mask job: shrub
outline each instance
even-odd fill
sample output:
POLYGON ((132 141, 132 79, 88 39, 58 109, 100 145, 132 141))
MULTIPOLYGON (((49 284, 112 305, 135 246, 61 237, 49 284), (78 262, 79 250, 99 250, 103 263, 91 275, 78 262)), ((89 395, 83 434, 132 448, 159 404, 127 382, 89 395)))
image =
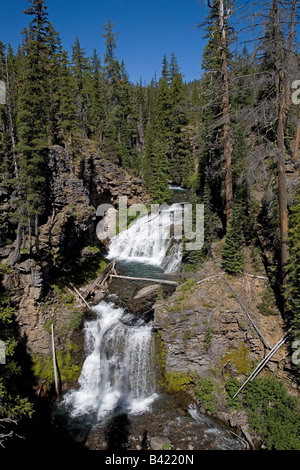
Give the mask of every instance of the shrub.
POLYGON ((248 383, 244 390, 243 402, 249 414, 249 423, 251 428, 264 438, 264 442, 268 449, 281 450, 300 450, 300 414, 297 399, 289 395, 283 383, 269 378, 260 378, 248 383))
POLYGON ((274 309, 276 300, 275 301, 275 296, 271 288, 267 288, 261 295, 261 301, 257 306, 258 309, 261 314, 265 316, 276 315, 279 313, 274 309))
POLYGON ((240 210, 238 204, 233 207, 232 217, 227 231, 225 242, 222 253, 222 260, 224 268, 229 274, 235 274, 243 271, 245 266, 245 259, 244 255, 243 246, 244 238, 241 232, 240 214, 240 210))
POLYGON ((216 384, 212 379, 206 378, 200 378, 194 390, 195 395, 198 400, 202 403, 206 411, 214 412, 216 415, 217 411, 217 397, 215 393, 215 388, 216 384))

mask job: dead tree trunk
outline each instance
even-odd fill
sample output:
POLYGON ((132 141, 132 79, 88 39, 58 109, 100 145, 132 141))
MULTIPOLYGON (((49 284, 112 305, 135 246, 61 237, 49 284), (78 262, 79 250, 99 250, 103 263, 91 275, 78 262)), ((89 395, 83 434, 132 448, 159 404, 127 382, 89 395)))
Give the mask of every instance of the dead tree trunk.
POLYGON ((219 23, 221 42, 221 55, 222 63, 221 67, 222 93, 223 126, 223 148, 225 164, 225 187, 226 209, 226 215, 227 227, 230 220, 232 211, 233 199, 232 179, 231 158, 230 131, 229 95, 228 70, 227 40, 225 26, 225 18, 224 1, 220 0, 219 11, 219 23))
POLYGON ((283 123, 284 131, 285 135, 288 135, 289 121, 289 115, 291 104, 291 77, 293 65, 292 56, 293 58, 293 52, 295 32, 296 3, 297 0, 293 0, 291 8, 291 16, 289 33, 288 40, 288 57, 286 71, 287 69, 283 106, 283 123))
POLYGON ((277 169, 278 191, 280 227, 281 259, 281 281, 283 287, 286 283, 286 267, 288 256, 288 223, 287 200, 286 184, 285 161, 284 123, 285 109, 286 102, 285 75, 286 73, 283 67, 283 51, 280 45, 280 29, 278 11, 278 0, 273 0, 273 8, 275 27, 275 38, 278 39, 278 49, 275 63, 276 77, 276 100, 278 108, 278 113, 276 134, 277 140, 277 169))
POLYGON ((293 159, 292 157, 293 162, 296 162, 298 158, 298 154, 300 139, 300 105, 299 108, 297 124, 296 134, 295 141, 295 145, 293 155, 293 159))
POLYGON ((277 145, 278 147, 277 164, 278 192, 279 202, 280 232, 281 240, 281 269, 282 285, 286 285, 286 265, 288 257, 288 223, 287 204, 286 181, 285 164, 284 147, 283 124, 283 118, 281 110, 280 112, 277 128, 277 145))

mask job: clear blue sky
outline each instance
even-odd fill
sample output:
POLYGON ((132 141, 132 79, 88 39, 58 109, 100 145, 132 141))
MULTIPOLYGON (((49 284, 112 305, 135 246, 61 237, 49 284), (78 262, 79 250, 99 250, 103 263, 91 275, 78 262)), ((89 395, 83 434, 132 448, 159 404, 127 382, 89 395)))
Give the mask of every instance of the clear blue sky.
MULTIPOLYGON (((131 82, 139 82, 140 78, 145 82, 149 84, 155 73, 160 76, 164 53, 169 59, 172 52, 176 56, 182 73, 186 81, 200 79, 202 56, 206 41, 202 39, 204 33, 203 29, 199 29, 195 26, 204 21, 208 13, 207 0, 46 0, 50 20, 60 34, 64 48, 71 54, 72 46, 77 35, 87 55, 91 56, 95 46, 102 60, 105 51, 104 38, 100 35, 103 30, 103 26, 110 18, 115 25, 115 32, 119 32, 117 47, 117 56, 120 62, 123 58, 131 82)), ((32 18, 22 13, 30 3, 26 0, 0 0, 0 40, 6 44, 10 43, 15 51, 22 40, 21 32, 24 26, 28 26, 32 18)), ((236 0, 235 5, 247 8, 251 0, 236 0)), ((236 30, 240 29, 244 20, 240 19, 241 25, 237 19, 236 30)), ((243 32, 244 38, 248 40, 249 30, 243 32)), ((267 3, 262 2, 265 8, 269 8, 267 3)), ((258 0, 256 8, 260 8, 258 0)))
MULTIPOLYGON (((200 78, 202 52, 205 44, 202 39, 203 32, 194 27, 207 16, 207 7, 200 7, 199 0, 46 0, 50 20, 60 34, 64 48, 69 52, 77 34, 83 47, 90 56, 94 47, 96 47, 102 59, 105 50, 104 41, 100 34, 104 25, 110 17, 115 24, 115 32, 119 32, 117 47, 117 54, 119 61, 123 59, 131 81, 136 82, 141 79, 148 84, 155 73, 160 76, 162 60, 165 53, 168 59, 173 51, 176 56, 185 80, 189 81, 200 78)), ((30 23, 31 17, 22 13, 28 6, 27 0, 0 0, 0 40, 5 43, 10 43, 15 51, 21 42, 21 30, 30 23)))

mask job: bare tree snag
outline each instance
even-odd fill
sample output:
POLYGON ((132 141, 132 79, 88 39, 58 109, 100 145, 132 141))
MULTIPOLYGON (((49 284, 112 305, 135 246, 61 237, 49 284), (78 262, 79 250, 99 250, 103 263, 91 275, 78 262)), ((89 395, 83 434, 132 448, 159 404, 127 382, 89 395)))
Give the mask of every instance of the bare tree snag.
POLYGON ((298 158, 299 145, 300 141, 300 105, 299 107, 298 118, 297 122, 297 126, 296 133, 294 150, 292 160, 294 162, 296 162, 298 158))
POLYGON ((223 127, 223 146, 225 165, 225 187, 226 209, 226 220, 228 225, 231 217, 233 201, 232 176, 231 161, 230 129, 229 97, 228 70, 227 42, 225 26, 225 20, 224 1, 220 0, 219 11, 219 23, 221 43, 221 56, 222 62, 221 69, 222 91, 223 127))

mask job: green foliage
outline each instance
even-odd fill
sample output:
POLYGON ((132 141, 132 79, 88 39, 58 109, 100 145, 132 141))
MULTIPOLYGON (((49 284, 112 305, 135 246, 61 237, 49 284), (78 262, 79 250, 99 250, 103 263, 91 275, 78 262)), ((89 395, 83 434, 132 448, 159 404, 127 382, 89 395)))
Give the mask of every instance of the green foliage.
POLYGON ((204 346, 207 351, 211 346, 212 344, 213 333, 214 331, 212 327, 211 326, 207 326, 205 333, 204 342, 204 346))
POLYGON ((235 274, 243 271, 245 266, 245 259, 243 249, 243 244, 244 238, 241 232, 240 214, 240 210, 239 206, 235 203, 233 210, 231 221, 228 228, 223 249, 222 256, 223 265, 226 271, 231 274, 235 274))
POLYGON ((82 323, 83 317, 83 316, 82 312, 74 311, 71 316, 69 324, 69 329, 71 330, 75 330, 79 328, 82 323))
POLYGON ((18 144, 17 149, 20 154, 18 175, 15 181, 16 189, 20 190, 20 196, 16 202, 17 216, 24 226, 28 219, 33 219, 42 211, 43 194, 42 190, 45 179, 42 171, 45 152, 49 141, 47 137, 49 110, 49 97, 48 92, 49 84, 47 67, 48 63, 47 59, 49 54, 48 43, 48 12, 43 0, 30 0, 31 6, 24 12, 28 15, 33 16, 29 30, 25 35, 25 43, 23 61, 22 79, 20 83, 20 91, 18 95, 18 144))
POLYGON ((177 372, 167 372, 164 377, 164 389, 169 392, 176 392, 185 391, 188 384, 189 385, 193 380, 189 373, 177 372))
POLYGON ((289 233, 289 256, 287 266, 288 280, 285 293, 287 308, 291 318, 294 337, 300 340, 300 242, 299 238, 300 228, 300 189, 299 187, 293 206, 291 207, 291 211, 289 233))
POLYGON ((207 378, 199 378, 199 379, 194 390, 194 393, 196 397, 203 405, 206 411, 211 412, 217 415, 217 404, 218 400, 216 392, 216 384, 213 379, 207 378))
POLYGON ((15 389, 12 394, 2 378, 1 377, 0 380, 0 417, 5 418, 14 419, 18 419, 23 416, 27 416, 31 418, 34 412, 33 406, 27 398, 23 398, 19 395, 15 393, 15 389))
POLYGON ((231 378, 225 382, 225 390, 227 394, 227 403, 230 408, 238 410, 241 409, 241 401, 239 396, 233 398, 236 393, 239 389, 240 388, 240 384, 236 378, 231 378))
POLYGON ((169 442, 165 444, 164 444, 162 448, 162 450, 168 451, 170 449, 171 445, 171 443, 169 442))
POLYGON ((21 397, 16 388, 16 380, 21 373, 21 368, 17 363, 14 358, 15 353, 18 342, 16 333, 13 322, 14 316, 14 309, 11 304, 10 296, 9 292, 0 290, 0 339, 5 345, 5 364, 0 364, 0 417, 7 418, 17 419, 24 415, 31 417, 33 412, 33 406, 26 397, 21 397))
POLYGON ((244 392, 243 403, 249 414, 251 428, 263 437, 264 442, 268 449, 283 450, 300 450, 300 418, 299 405, 297 399, 289 395, 283 383, 267 378, 256 378, 245 387, 244 392))
POLYGON ((190 278, 182 284, 180 285, 178 289, 179 289, 181 293, 185 293, 189 291, 194 287, 195 287, 196 283, 196 282, 195 278, 190 278))
POLYGON ((278 315, 278 311, 275 310, 276 303, 276 299, 273 291, 269 286, 261 295, 261 301, 257 306, 258 309, 261 314, 265 316, 276 315, 278 315))
POLYGON ((11 273, 13 268, 12 267, 7 265, 8 264, 0 264, 0 276, 4 274, 9 274, 11 273))
MULTIPOLYGON (((68 342, 66 351, 57 350, 56 355, 57 361, 57 365, 60 377, 63 382, 73 382, 77 381, 81 370, 81 365, 75 364, 72 355, 72 351, 76 350, 76 346, 68 342)), ((43 379, 49 387, 54 381, 54 377, 53 360, 52 355, 42 356, 35 354, 32 360, 32 371, 35 377, 39 379, 43 379)))
POLYGON ((63 297, 64 301, 70 305, 73 303, 74 299, 66 288, 71 282, 77 287, 84 285, 96 279, 107 266, 103 253, 100 251, 95 252, 92 257, 76 262, 60 258, 58 267, 59 267, 58 275, 53 286, 59 294, 59 292, 63 297))
POLYGON ((235 365, 239 374, 247 375, 250 371, 252 367, 252 364, 249 358, 249 349, 244 343, 240 343, 238 347, 229 349, 225 354, 221 361, 221 365, 225 365, 229 359, 230 363, 235 365))

